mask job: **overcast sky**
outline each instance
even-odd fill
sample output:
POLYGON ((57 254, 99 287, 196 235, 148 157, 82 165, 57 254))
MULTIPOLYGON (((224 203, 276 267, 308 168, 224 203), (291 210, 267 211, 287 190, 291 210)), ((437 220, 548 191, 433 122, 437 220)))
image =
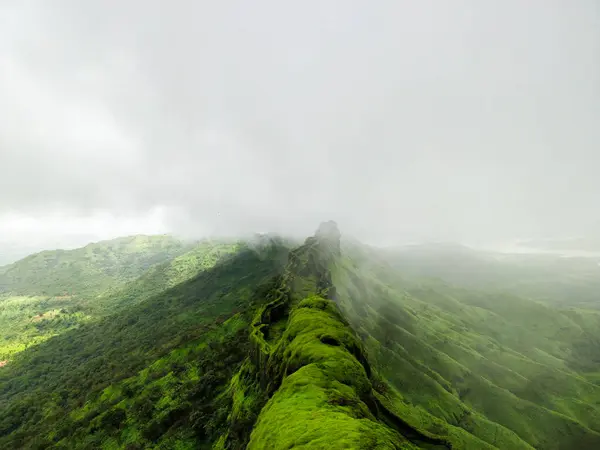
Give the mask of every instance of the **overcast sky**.
POLYGON ((172 232, 200 235, 272 230, 310 234, 322 220, 335 219, 344 231, 373 243, 433 239, 470 241, 583 233, 600 225, 600 2, 595 0, 461 1, 208 1, 0 0, 0 241, 12 247, 68 245, 122 234, 172 232))

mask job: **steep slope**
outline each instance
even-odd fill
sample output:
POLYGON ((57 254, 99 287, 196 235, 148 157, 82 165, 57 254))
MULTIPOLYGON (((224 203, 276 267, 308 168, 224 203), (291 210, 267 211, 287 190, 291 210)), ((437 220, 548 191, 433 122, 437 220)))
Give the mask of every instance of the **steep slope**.
MULTIPOLYGON (((423 410, 453 426, 461 428, 497 448, 517 448, 529 445, 538 448, 596 448, 600 444, 600 387, 596 384, 600 361, 600 315, 593 311, 573 310, 562 311, 499 290, 483 291, 462 288, 439 281, 413 279, 398 271, 386 255, 363 246, 353 244, 345 247, 345 257, 334 273, 341 308, 362 337, 374 362, 391 384, 399 399, 394 405, 412 423, 443 435, 438 425, 422 414, 423 410)), ((456 268, 448 267, 447 272, 456 273, 456 268)))
POLYGON ((67 252, 61 251, 47 252, 44 258, 38 254, 5 268, 13 279, 12 289, 24 295, 0 295, 0 327, 4 332, 0 339, 0 361, 9 360, 17 353, 57 335, 76 328, 81 325, 115 313, 121 308, 146 299, 193 277, 201 271, 209 269, 223 259, 238 251, 242 244, 237 242, 205 240, 198 243, 183 243, 167 236, 138 236, 99 243, 67 252), (70 275, 73 279, 74 295, 42 295, 41 292, 63 292, 70 275), (18 283, 14 279, 17 273, 21 274, 18 283), (135 274, 142 275, 132 280, 135 274), (109 289, 99 294, 108 285, 109 289), (109 261, 116 261, 113 267, 109 261))
POLYGON ((287 268, 269 295, 269 302, 257 311, 250 332, 252 355, 228 387, 233 409, 228 417, 229 429, 217 442, 216 448, 243 448, 256 449, 279 449, 297 447, 317 449, 356 448, 406 449, 417 448, 450 448, 450 443, 409 425, 384 406, 374 386, 383 386, 368 362, 362 345, 335 305, 335 289, 331 282, 330 267, 339 256, 339 233, 334 223, 324 223, 313 238, 308 238, 303 246, 291 252, 287 268))
MULTIPOLYGON (((189 372, 192 384, 197 379, 199 366, 193 358, 207 345, 212 353, 231 353, 231 341, 240 327, 222 323, 238 314, 238 322, 244 323, 244 309, 253 308, 255 293, 281 270, 288 249, 277 242, 268 242, 261 249, 241 247, 237 253, 187 281, 125 309, 120 313, 57 336, 20 354, 0 371, 0 448, 86 448, 95 447, 119 431, 121 427, 109 425, 120 417, 114 406, 126 398, 155 399, 173 386, 165 382, 154 386, 152 393, 145 397, 147 377, 142 375, 143 370, 155 380, 162 379, 173 371, 180 374, 189 372), (110 393, 121 393, 119 382, 130 381, 122 397, 110 393), (78 412, 80 408, 90 408, 90 415, 78 412), (137 375, 143 377, 137 384, 133 381, 137 375), (230 345, 218 343, 224 339, 230 345)), ((140 441, 152 442, 162 436, 161 427, 169 427, 187 404, 185 400, 171 408, 158 408, 163 414, 158 414, 154 422, 140 421, 144 428, 135 432, 140 434, 140 441)), ((204 361, 215 371, 227 358, 219 358, 204 361)), ((222 368, 225 372, 235 370, 235 365, 226 363, 222 368)), ((131 413, 138 411, 139 403, 133 402, 131 413)), ((176 384, 180 390, 183 380, 178 378, 176 384)), ((210 397, 217 392, 210 392, 200 398, 210 397)))
MULTIPOLYGON (((487 283, 498 280, 491 269, 479 273, 491 277, 483 282, 469 280, 467 266, 482 255, 462 254, 449 269, 441 263, 413 265, 440 274, 460 274, 450 283, 441 277, 422 279, 394 254, 354 243, 341 244, 336 224, 326 223, 301 245, 290 251, 288 242, 270 236, 253 243, 204 243, 189 252, 154 266, 139 278, 98 296, 115 311, 28 349, 0 368, 0 448, 65 449, 279 449, 298 448, 415 449, 542 449, 600 448, 600 313, 573 308, 562 310, 518 295, 487 283)), ((500 276, 510 281, 507 273, 515 268, 506 266, 500 276)))
POLYGON ((133 303, 140 302, 167 289, 171 288, 192 278, 202 271, 209 270, 226 258, 234 255, 243 248, 247 247, 247 243, 241 241, 211 240, 206 239, 199 242, 188 251, 167 261, 153 266, 137 278, 124 284, 114 285, 98 297, 94 302, 102 308, 109 307, 113 310, 120 306, 127 306, 133 303))
POLYGON ((580 307, 600 309, 600 258, 566 257, 549 254, 513 254, 478 251, 464 246, 448 244, 428 244, 407 246, 394 249, 382 249, 376 251, 378 257, 382 258, 394 268, 396 275, 401 274, 403 278, 440 279, 455 285, 489 291, 498 290, 532 298, 560 307, 580 307))
POLYGON ((283 271, 287 248, 275 242, 260 248, 245 248, 194 278, 104 320, 52 339, 22 354, 0 373, 0 445, 16 448, 203 448, 287 448, 292 443, 310 448, 448 448, 450 443, 410 426, 385 406, 385 396, 373 388, 385 386, 370 366, 360 342, 333 302, 329 267, 339 252, 339 240, 328 235, 336 229, 318 235, 291 253, 283 271))

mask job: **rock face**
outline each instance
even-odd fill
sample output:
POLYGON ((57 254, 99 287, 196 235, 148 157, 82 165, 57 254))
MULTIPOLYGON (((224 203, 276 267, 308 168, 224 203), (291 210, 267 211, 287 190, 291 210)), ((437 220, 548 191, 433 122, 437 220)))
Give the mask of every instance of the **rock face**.
POLYGON ((340 242, 341 234, 335 221, 329 221, 321 223, 315 234, 315 238, 323 245, 327 246, 329 250, 333 252, 336 256, 340 254, 340 242))

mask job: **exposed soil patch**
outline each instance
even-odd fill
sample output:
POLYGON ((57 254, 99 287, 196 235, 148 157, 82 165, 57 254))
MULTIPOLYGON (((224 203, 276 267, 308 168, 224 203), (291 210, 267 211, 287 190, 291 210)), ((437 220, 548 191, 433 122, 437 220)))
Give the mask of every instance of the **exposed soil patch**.
POLYGON ((58 315, 56 311, 46 311, 48 312, 38 314, 32 317, 31 321, 36 322, 45 319, 49 319, 54 317, 58 315))
POLYGON ((8 363, 8 360, 4 360, 0 361, 0 368, 4 366, 8 363))

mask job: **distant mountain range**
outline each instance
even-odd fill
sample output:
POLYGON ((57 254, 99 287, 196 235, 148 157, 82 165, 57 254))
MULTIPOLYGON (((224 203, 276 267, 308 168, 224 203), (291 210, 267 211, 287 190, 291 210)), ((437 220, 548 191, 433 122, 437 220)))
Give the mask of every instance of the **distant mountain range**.
POLYGON ((534 239, 519 241, 519 245, 523 247, 527 247, 535 249, 555 251, 577 251, 600 252, 600 237, 572 237, 574 238, 552 239, 534 239))

